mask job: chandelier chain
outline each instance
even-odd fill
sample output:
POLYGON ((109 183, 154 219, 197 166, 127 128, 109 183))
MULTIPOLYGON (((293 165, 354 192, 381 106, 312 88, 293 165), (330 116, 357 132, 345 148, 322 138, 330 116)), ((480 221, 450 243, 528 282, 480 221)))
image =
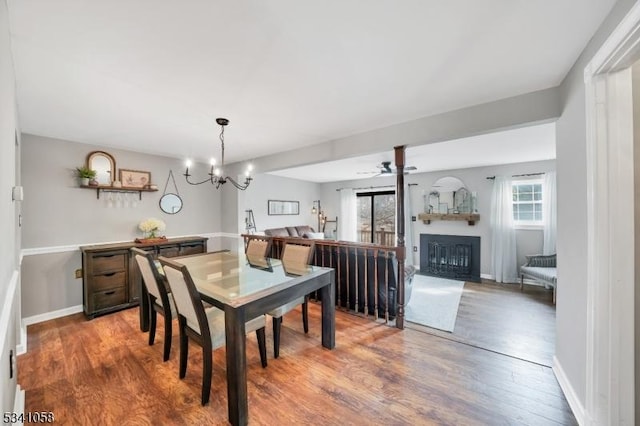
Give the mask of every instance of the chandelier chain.
POLYGON ((221 143, 221 169, 223 172, 225 163, 224 158, 225 151, 224 136, 225 126, 221 124, 221 132, 219 136, 221 143))

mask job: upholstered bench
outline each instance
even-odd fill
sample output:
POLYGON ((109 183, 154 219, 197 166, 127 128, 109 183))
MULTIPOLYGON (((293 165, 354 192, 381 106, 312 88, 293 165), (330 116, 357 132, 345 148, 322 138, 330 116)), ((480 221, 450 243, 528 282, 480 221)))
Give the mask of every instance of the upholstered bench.
POLYGON ((553 302, 555 305, 556 299, 557 276, 556 261, 556 254, 550 255, 532 255, 526 256, 527 261, 525 265, 521 266, 520 270, 521 280, 521 290, 522 292, 525 277, 533 279, 553 288, 553 302))

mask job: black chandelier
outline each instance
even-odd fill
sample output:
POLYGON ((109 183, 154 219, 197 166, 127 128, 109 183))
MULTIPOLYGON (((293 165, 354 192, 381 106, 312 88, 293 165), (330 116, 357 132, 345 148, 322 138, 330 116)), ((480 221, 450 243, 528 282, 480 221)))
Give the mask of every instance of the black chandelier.
POLYGON ((190 181, 189 167, 191 167, 191 161, 187 159, 186 166, 186 170, 184 174, 187 182, 192 185, 198 185, 209 182, 217 189, 228 181, 232 183, 238 190, 246 190, 253 178, 251 176, 252 166, 249 164, 245 173, 245 180, 243 184, 239 183, 230 176, 223 176, 224 172, 224 127, 229 124, 229 120, 225 118, 217 118, 216 121, 221 127, 221 132, 219 136, 221 143, 221 161, 220 168, 216 167, 216 163, 214 158, 211 159, 211 167, 208 178, 200 182, 194 182, 190 181))

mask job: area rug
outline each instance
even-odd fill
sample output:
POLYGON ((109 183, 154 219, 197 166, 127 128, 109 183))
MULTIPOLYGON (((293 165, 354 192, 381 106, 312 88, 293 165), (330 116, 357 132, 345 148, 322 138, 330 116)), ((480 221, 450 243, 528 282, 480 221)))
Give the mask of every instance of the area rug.
POLYGON ((409 304, 405 307, 405 320, 449 332, 453 332, 457 315, 459 305, 464 285, 464 281, 458 281, 447 279, 416 274, 413 280, 413 284, 412 293, 409 304))

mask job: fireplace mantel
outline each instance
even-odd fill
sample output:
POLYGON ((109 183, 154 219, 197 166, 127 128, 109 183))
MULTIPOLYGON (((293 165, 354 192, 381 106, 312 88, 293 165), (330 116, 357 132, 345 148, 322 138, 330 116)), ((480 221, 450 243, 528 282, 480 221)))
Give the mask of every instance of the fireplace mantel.
POLYGON ((458 213, 460 214, 453 213, 449 214, 429 213, 422 213, 418 215, 418 219, 423 221, 426 224, 430 224, 434 220, 459 221, 467 221, 468 225, 472 226, 480 219, 480 215, 476 213, 458 213))

